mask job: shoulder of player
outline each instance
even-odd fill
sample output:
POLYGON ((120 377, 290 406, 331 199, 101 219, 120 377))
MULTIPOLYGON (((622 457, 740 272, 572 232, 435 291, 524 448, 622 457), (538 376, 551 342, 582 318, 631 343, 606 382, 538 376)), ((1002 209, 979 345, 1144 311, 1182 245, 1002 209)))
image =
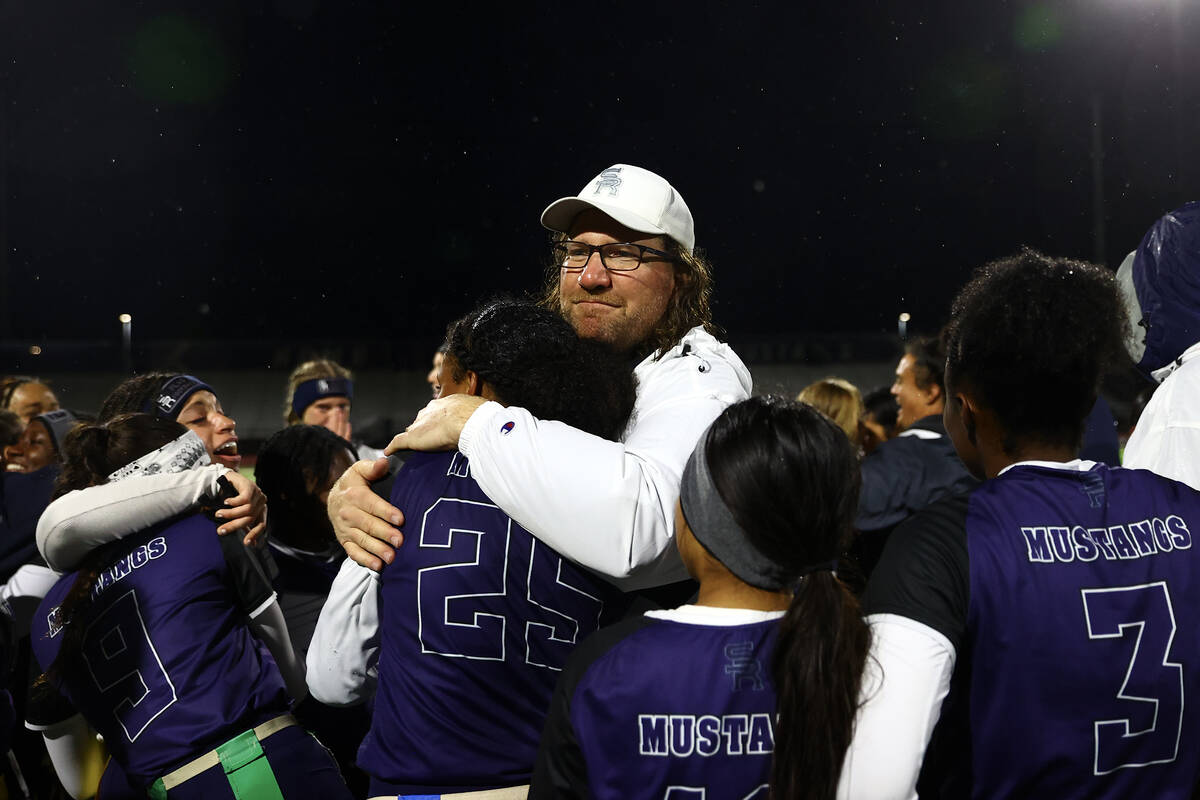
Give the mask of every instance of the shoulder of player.
POLYGON ((917 571, 924 574, 934 562, 955 562, 966 557, 966 533, 967 519, 971 506, 971 498, 977 489, 950 495, 932 503, 899 524, 890 536, 879 565, 887 571, 904 571, 908 568, 901 562, 914 562, 922 567, 917 571))
POLYGON ((639 383, 639 392, 648 387, 662 388, 665 383, 671 392, 676 393, 690 389, 707 394, 722 394, 748 397, 752 387, 752 379, 749 370, 728 344, 720 341, 700 326, 691 330, 674 346, 657 358, 649 356, 634 369, 639 383))
POLYGON ((571 690, 590 674, 594 674, 598 668, 611 666, 612 661, 620 649, 644 633, 653 636, 655 628, 664 623, 660 621, 640 614, 619 621, 590 635, 572 652, 568 660, 561 679, 571 690))

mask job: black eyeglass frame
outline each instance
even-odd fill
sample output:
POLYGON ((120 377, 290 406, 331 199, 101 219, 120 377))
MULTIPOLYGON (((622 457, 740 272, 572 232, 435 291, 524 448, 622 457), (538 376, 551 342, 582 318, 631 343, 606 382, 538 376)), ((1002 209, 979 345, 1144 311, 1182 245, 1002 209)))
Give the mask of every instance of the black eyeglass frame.
POLYGON ((673 262, 677 261, 677 257, 670 253, 648 246, 631 242, 616 242, 597 245, 592 245, 572 240, 564 240, 554 244, 551 249, 555 252, 559 268, 571 272, 577 272, 585 269, 593 253, 598 253, 602 264, 607 270, 623 272, 637 270, 645 260, 646 252, 660 257, 664 261, 673 262), (610 267, 604 253, 604 248, 613 248, 615 247, 629 247, 638 248, 639 256, 637 264, 632 267, 610 267), (588 253, 581 266, 567 266, 565 262, 567 254, 566 249, 570 244, 580 248, 588 247, 588 253))

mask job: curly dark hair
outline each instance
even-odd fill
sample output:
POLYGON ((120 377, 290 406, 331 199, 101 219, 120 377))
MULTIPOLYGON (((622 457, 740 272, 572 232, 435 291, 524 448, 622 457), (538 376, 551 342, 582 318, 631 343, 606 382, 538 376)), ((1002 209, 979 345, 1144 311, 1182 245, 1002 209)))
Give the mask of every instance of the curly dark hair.
MULTIPOLYGON (((641 354, 655 353, 660 358, 692 328, 701 326, 717 337, 724 332, 712 322, 711 299, 713 287, 712 266, 701 249, 688 251, 668 236, 666 240, 666 251, 674 257, 676 288, 662 317, 647 339, 634 349, 641 354)), ((547 259, 545 280, 538 302, 543 308, 562 313, 560 290, 561 267, 552 256, 547 259)), ((551 236, 551 245, 570 238, 566 233, 556 233, 551 236)))
POLYGON ((1015 454, 1020 440, 1079 448, 1087 416, 1095 403, 1103 374, 1127 360, 1123 344, 1128 323, 1112 273, 1102 267, 1073 259, 1049 257, 1027 247, 1015 255, 983 265, 959 293, 952 306, 951 319, 943 333, 947 363, 947 382, 956 386, 971 385, 984 405, 994 412, 1007 433, 1002 446, 1007 453, 1015 454))
POLYGON ((328 488, 347 466, 357 460, 357 455, 351 444, 324 427, 300 424, 289 426, 271 436, 259 451, 255 471, 255 481, 269 502, 268 533, 286 545, 305 549, 301 534, 307 534, 315 528, 329 533, 328 543, 336 542, 324 506, 316 495, 328 488), (338 474, 332 474, 336 465, 338 474))
POLYGON ((502 297, 490 301, 448 326, 445 346, 455 380, 462 380, 466 371, 472 371, 491 388, 503 404, 522 407, 540 419, 556 420, 613 441, 620 437, 632 411, 637 386, 629 362, 600 343, 581 340, 562 316, 527 302, 502 297))
POLYGON ((121 414, 145 412, 146 405, 165 383, 177 373, 165 372, 151 372, 126 379, 111 391, 103 402, 96 421, 103 424, 121 414))

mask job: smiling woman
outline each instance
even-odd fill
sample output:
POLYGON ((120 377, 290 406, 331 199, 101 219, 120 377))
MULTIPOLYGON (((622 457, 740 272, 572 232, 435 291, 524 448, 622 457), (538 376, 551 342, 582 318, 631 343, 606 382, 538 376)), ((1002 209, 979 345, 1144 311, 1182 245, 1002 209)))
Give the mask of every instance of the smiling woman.
POLYGON ((149 412, 160 418, 179 422, 197 433, 205 443, 208 452, 213 461, 231 469, 237 469, 241 461, 235 429, 236 421, 226 415, 212 387, 194 376, 161 372, 153 372, 127 379, 115 388, 104 401, 97 422, 104 423, 122 413, 149 412))

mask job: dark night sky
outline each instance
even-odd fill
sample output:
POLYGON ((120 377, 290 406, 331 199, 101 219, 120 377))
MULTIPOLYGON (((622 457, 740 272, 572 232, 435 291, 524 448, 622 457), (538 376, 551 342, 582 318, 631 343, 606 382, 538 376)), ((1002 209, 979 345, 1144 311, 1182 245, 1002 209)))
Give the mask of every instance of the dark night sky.
POLYGON ((0 154, 1 336, 10 342, 113 337, 119 311, 133 313, 138 337, 275 339, 427 337, 432 345, 445 323, 491 291, 532 289, 539 280, 545 237, 536 219, 546 202, 575 192, 600 169, 622 160, 666 175, 687 199, 717 272, 717 319, 732 333, 893 330, 898 311, 912 311, 916 328, 936 328, 953 292, 973 267, 1027 243, 1055 254, 1093 258, 1092 97, 1101 102, 1106 261, 1114 267, 1156 217, 1194 197, 1200 157, 1200 8, 1191 0, 785 4, 695 3, 453 5, 314 0, 194 3, 6 3, 0 11, 0 154))

